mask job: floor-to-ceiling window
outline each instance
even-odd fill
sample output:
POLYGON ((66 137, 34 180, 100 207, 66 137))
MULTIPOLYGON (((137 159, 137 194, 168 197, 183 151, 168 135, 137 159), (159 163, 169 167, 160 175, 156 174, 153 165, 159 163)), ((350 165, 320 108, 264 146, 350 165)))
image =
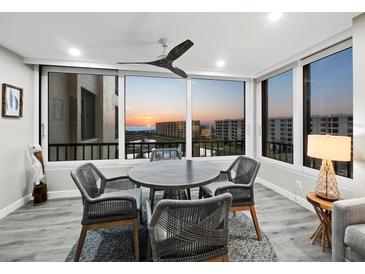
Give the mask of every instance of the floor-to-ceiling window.
POLYGON ((289 163, 293 163, 293 71, 290 70, 277 75, 263 81, 262 82, 262 156, 289 163))
MULTIPOLYGON (((327 134, 345 136, 353 136, 353 83, 352 76, 353 72, 352 61, 352 48, 348 48, 307 64, 303 67, 304 97, 304 165, 308 167, 319 169, 321 164, 321 160, 306 156, 307 146, 307 134, 327 134)), ((350 162, 334 162, 334 166, 336 174, 347 177, 352 178, 352 161, 350 162)))
POLYGON ((241 155, 245 154, 245 82, 239 81, 196 79, 192 79, 192 86, 192 153, 193 157, 225 156, 230 155, 241 155))
POLYGON ((202 157, 240 155, 245 154, 245 82, 237 80, 197 79, 188 80, 174 77, 134 75, 117 76, 119 72, 111 70, 51 67, 44 66, 42 73, 42 95, 41 142, 47 149, 48 161, 69 161, 127 159, 148 159, 155 148, 178 148, 183 156, 202 157), (187 132, 187 123, 191 121, 188 117, 191 103, 192 109, 192 131, 187 132), (119 82, 123 82, 124 86, 118 87, 119 82), (120 139, 121 130, 124 131, 120 139), (187 99, 191 100, 188 106, 187 99), (119 121, 120 117, 125 121, 119 121))
POLYGON ((130 76, 125 76, 125 159, 134 159, 149 158, 151 151, 157 148, 178 148, 184 157, 186 152, 186 79, 160 77, 130 76))

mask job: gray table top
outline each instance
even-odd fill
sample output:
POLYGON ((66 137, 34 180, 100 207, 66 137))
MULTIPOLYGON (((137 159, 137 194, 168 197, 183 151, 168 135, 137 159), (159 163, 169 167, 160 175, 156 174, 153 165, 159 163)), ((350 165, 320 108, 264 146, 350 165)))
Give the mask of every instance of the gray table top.
POLYGON ((128 174, 129 179, 138 185, 150 188, 169 189, 179 189, 190 188, 204 185, 209 183, 219 177, 220 171, 217 166, 211 163, 189 160, 163 160, 161 161, 157 161, 151 162, 137 166, 131 169, 128 174))

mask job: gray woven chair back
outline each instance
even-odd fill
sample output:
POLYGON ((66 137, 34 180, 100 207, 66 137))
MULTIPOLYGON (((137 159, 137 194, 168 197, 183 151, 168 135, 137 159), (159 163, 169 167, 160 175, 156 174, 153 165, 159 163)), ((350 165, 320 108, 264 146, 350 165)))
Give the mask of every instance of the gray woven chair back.
POLYGON ((181 159, 180 151, 178 149, 174 148, 164 148, 162 149, 157 149, 153 150, 151 154, 150 161, 171 160, 176 160, 181 159))
POLYGON ((149 229, 154 261, 204 261, 211 258, 222 256, 228 252, 228 217, 232 199, 231 194, 225 193, 225 194, 202 200, 163 200, 158 203, 155 209, 149 224, 149 229))
POLYGON ((79 189, 83 197, 84 198, 88 196, 88 197, 93 198, 98 197, 100 194, 100 185, 102 180, 105 179, 104 177, 96 167, 91 163, 87 163, 79 167, 71 172, 71 175, 75 183, 79 189))
POLYGON ((228 172, 229 180, 237 184, 248 184, 253 183, 257 175, 258 171, 260 167, 260 162, 254 159, 243 156, 239 156, 232 164, 228 170, 228 172))

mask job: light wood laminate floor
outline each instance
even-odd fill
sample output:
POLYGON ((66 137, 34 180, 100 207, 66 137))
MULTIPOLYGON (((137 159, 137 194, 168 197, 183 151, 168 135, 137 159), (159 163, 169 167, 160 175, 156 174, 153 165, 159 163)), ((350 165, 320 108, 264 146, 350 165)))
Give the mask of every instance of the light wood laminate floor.
MULTIPOLYGON (((41 206, 34 206, 30 203, 26 205, 0 220, 0 261, 63 261, 79 237, 82 210, 81 199, 77 198, 52 200, 41 206)), ((255 197, 259 222, 264 233, 268 236, 274 247, 280 261, 331 261, 330 251, 321 252, 318 244, 312 246, 309 242, 309 238, 318 225, 318 219, 316 215, 275 192, 259 184, 256 184, 255 197)))

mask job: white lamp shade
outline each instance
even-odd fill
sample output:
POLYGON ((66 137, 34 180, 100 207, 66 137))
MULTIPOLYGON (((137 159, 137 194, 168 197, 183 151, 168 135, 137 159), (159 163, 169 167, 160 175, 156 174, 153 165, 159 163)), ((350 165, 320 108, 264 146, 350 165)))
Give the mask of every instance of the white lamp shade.
POLYGON ((308 135, 308 142, 307 155, 311 157, 322 159, 338 161, 351 161, 351 137, 345 136, 316 135, 308 135))

